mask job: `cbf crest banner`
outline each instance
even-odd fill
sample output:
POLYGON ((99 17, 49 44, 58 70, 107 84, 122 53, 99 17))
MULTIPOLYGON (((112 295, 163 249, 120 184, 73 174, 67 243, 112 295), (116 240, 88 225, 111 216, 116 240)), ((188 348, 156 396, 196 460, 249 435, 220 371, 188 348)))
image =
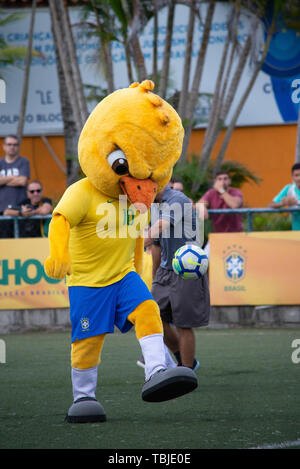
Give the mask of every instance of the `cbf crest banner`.
POLYGON ((282 232, 221 233, 209 235, 210 249, 209 276, 211 300, 211 305, 263 305, 300 304, 300 296, 299 280, 300 276, 300 231, 286 231, 282 232))
POLYGON ((224 267, 226 276, 230 282, 235 283, 235 284, 241 281, 244 277, 246 266, 246 258, 243 252, 237 251, 235 244, 232 249, 230 248, 230 252, 224 256, 224 267))

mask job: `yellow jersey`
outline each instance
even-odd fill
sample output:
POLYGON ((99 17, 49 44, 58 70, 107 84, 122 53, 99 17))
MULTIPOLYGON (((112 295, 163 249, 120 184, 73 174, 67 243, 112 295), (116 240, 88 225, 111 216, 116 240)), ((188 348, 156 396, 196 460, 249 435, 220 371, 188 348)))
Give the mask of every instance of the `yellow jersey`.
POLYGON ((135 270, 134 263, 134 253, 136 245, 136 240, 139 236, 143 236, 143 232, 148 223, 148 213, 141 214, 128 201, 126 196, 122 195, 117 199, 111 199, 96 189, 86 177, 68 187, 52 214, 58 213, 64 216, 70 224, 70 234, 69 247, 72 264, 72 274, 66 277, 68 286, 81 286, 100 287, 109 285, 120 280, 129 272, 135 270))

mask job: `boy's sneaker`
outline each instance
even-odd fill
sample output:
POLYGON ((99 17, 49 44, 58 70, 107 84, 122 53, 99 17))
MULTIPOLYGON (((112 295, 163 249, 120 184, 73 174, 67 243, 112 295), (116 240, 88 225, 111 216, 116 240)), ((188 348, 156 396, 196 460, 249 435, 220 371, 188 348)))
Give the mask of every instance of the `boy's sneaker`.
POLYGON ((198 360, 194 359, 193 368, 192 368, 194 372, 199 369, 200 365, 200 362, 198 360))
MULTIPOLYGON (((190 367, 194 372, 199 369, 200 365, 200 362, 198 360, 194 359, 193 365, 194 366, 190 367)), ((179 364, 178 364, 177 366, 183 366, 179 364)))
POLYGON ((145 363, 143 355, 142 354, 138 360, 137 360, 136 364, 141 367, 144 368, 145 368, 145 363))

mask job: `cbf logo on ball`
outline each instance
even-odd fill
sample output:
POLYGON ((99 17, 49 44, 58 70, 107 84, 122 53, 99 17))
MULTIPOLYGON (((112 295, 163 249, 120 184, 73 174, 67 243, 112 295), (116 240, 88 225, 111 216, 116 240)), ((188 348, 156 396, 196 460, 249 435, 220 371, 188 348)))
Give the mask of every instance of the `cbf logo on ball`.
POLYGON ((237 250, 235 245, 231 246, 233 247, 228 246, 227 254, 225 249, 224 251, 225 255, 223 258, 225 273, 226 276, 231 282, 236 283, 240 281, 244 278, 246 269, 246 255, 245 257, 246 250, 242 250, 242 245, 237 250))

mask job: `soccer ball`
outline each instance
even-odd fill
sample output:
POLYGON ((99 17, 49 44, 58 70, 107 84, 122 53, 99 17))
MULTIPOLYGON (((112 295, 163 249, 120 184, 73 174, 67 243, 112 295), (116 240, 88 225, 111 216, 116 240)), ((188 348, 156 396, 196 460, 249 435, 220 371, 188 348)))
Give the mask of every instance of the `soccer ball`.
POLYGON ((208 266, 208 258, 206 254, 203 249, 196 245, 192 244, 186 244, 177 250, 174 255, 172 262, 172 266, 175 273, 179 275, 184 279, 198 279, 202 277, 207 272, 208 266))

